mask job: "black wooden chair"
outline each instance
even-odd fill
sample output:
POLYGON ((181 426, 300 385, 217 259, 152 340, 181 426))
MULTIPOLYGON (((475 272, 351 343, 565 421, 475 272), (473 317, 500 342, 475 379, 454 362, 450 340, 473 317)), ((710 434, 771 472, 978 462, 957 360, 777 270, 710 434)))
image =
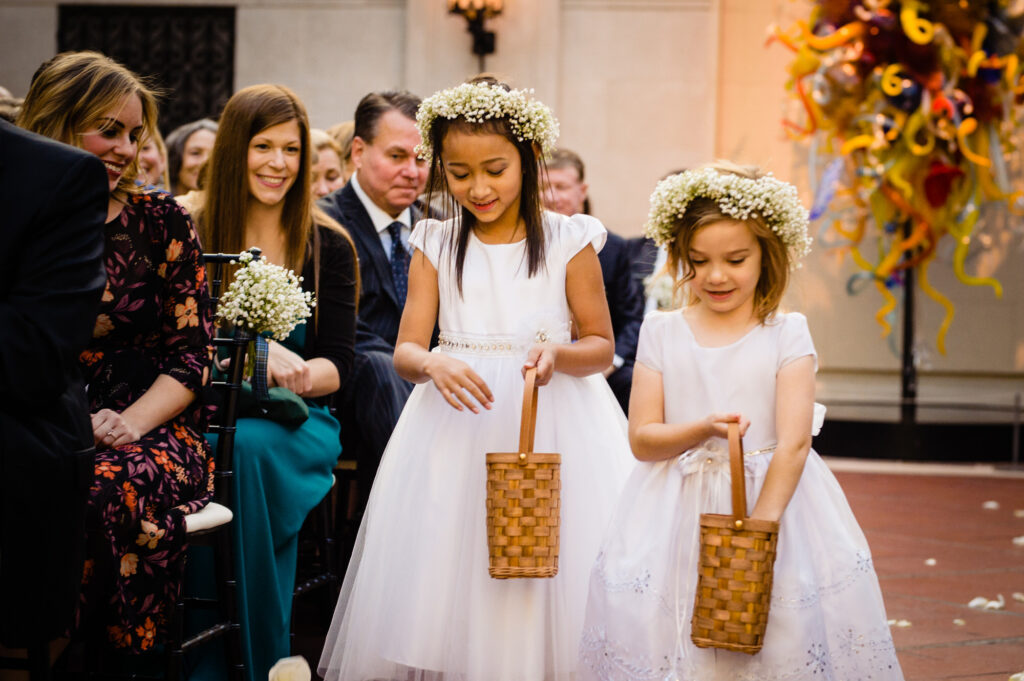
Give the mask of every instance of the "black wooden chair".
MULTIPOLYGON (((240 625, 237 609, 237 587, 233 559, 231 495, 231 479, 233 475, 233 452, 239 397, 242 386, 247 349, 252 336, 247 330, 237 327, 226 335, 218 334, 213 341, 218 357, 224 347, 230 360, 223 379, 215 378, 210 385, 221 393, 222 401, 214 422, 208 431, 218 435, 215 457, 214 499, 207 506, 185 518, 188 541, 191 546, 209 546, 213 548, 216 595, 211 598, 187 595, 183 584, 171 618, 167 648, 167 681, 177 681, 183 677, 186 654, 203 645, 222 638, 226 640, 228 675, 232 681, 243 681, 245 676, 240 625), (217 612, 216 621, 185 637, 185 613, 191 609, 217 612)), ((238 263, 238 254, 205 254, 205 259, 211 273, 209 281, 211 299, 215 309, 219 299, 226 268, 238 263)), ((254 248, 249 251, 256 258, 260 258, 260 249, 254 248)))

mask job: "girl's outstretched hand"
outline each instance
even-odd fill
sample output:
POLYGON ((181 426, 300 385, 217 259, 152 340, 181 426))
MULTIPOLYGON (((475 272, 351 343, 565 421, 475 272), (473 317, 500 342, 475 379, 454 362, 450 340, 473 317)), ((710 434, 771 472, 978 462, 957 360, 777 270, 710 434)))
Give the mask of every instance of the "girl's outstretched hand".
POLYGON ((750 426, 750 421, 738 413, 712 413, 706 419, 707 424, 714 436, 724 438, 728 437, 728 423, 738 423, 740 436, 742 437, 750 426))
POLYGON ((531 348, 522 369, 522 373, 524 377, 527 369, 535 367, 537 368, 535 383, 538 387, 545 385, 549 382, 554 372, 556 358, 558 350, 558 345, 550 343, 536 343, 531 348))
POLYGON ((493 401, 493 395, 484 380, 465 362, 439 353, 430 353, 429 363, 423 368, 446 401, 454 408, 461 411, 468 407, 473 413, 479 413, 478 404, 489 410, 493 401))

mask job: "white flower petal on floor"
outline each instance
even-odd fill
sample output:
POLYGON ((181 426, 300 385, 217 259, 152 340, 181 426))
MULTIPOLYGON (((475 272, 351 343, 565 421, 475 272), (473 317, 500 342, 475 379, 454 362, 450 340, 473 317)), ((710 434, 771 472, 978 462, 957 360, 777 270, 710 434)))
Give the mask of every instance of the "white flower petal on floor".
POLYGON ((1018 592, 1014 592, 1012 595, 1013 600, 1020 602, 1024 602, 1024 593, 1018 592))
POLYGON ((293 656, 281 659, 273 665, 268 674, 268 681, 311 681, 312 676, 310 666, 304 657, 300 656, 293 656))
POLYGON ((990 500, 986 501, 982 504, 983 509, 988 510, 996 510, 1000 508, 999 501, 990 500))
POLYGON ((1024 535, 1016 537, 1012 538, 1012 543, 1016 546, 1024 546, 1024 535))
POLYGON ((934 566, 937 564, 937 560, 934 558, 929 558, 924 561, 926 566, 934 566))
POLYGON ((973 599, 968 603, 968 607, 979 609, 992 610, 1002 610, 1005 606, 1005 597, 1000 593, 995 600, 990 600, 983 596, 979 596, 973 599))
POLYGON ((999 594, 996 600, 989 601, 985 608, 989 610, 1000 610, 1004 609, 1006 601, 1003 595, 999 594))
POLYGON ((995 600, 990 600, 982 596, 977 597, 973 599, 968 603, 968 607, 979 609, 992 610, 1002 610, 1005 606, 1005 597, 1000 593, 995 600))
POLYGON ((964 619, 957 618, 953 620, 953 624, 957 626, 965 626, 966 623, 964 619))

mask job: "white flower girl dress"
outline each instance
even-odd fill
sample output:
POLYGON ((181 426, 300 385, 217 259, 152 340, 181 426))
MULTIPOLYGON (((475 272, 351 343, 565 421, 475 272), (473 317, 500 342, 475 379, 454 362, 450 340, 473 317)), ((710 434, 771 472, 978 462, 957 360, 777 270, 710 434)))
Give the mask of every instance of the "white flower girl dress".
MULTIPOLYGON (((836 479, 813 449, 809 452, 800 482, 781 518, 770 609, 763 648, 757 655, 694 647, 689 635, 696 588, 700 514, 732 512, 727 441, 714 438, 670 460, 638 464, 624 490, 593 572, 581 647, 582 679, 608 681, 894 681, 902 679, 868 545, 836 479)), ((743 439, 748 512, 753 509, 766 477, 776 439, 775 376, 789 361, 816 354, 804 315, 780 313, 727 347, 699 346, 681 310, 650 313, 641 329, 636 360, 662 374, 666 423, 691 423, 714 412, 743 414, 751 423, 743 439)))
POLYGON ((570 313, 565 295, 566 263, 589 243, 599 251, 607 235, 600 222, 587 216, 568 217, 545 213, 545 266, 528 278, 524 242, 490 245, 470 234, 464 264, 462 294, 457 290, 446 239, 451 238, 452 222, 421 221, 410 239, 438 270, 440 345, 435 350, 465 360, 485 381, 494 395, 493 409, 476 414, 451 408, 430 382, 415 387, 382 458, 319 667, 326 681, 381 679, 408 681, 565 681, 575 679, 588 577, 616 499, 634 464, 628 444, 625 417, 601 375, 578 378, 557 372, 539 391, 535 451, 561 453, 561 518, 559 572, 555 578, 495 580, 489 577, 485 506, 486 452, 514 451, 518 442, 524 383, 521 372, 527 350, 538 337, 569 344, 570 313))

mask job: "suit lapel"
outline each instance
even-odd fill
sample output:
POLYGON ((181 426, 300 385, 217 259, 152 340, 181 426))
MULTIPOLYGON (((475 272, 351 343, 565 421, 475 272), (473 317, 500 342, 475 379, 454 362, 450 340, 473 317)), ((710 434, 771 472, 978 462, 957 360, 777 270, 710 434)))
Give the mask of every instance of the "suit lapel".
POLYGON ((350 215, 354 234, 361 242, 364 252, 369 255, 370 264, 374 269, 378 278, 382 283, 382 287, 397 307, 398 299, 391 271, 390 258, 384 249, 379 236, 365 208, 352 187, 348 185, 342 190, 343 212, 350 215))

